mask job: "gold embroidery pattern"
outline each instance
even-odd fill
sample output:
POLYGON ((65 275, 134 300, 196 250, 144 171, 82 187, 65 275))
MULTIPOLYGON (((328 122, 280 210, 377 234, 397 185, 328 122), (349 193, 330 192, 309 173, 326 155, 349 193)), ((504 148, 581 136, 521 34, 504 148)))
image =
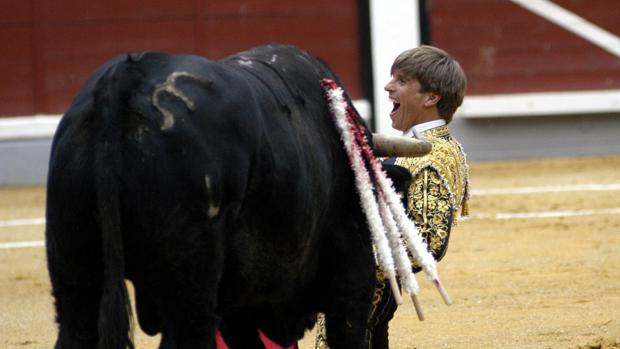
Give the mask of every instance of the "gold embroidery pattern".
MULTIPOLYGON (((452 224, 456 224, 459 212, 463 216, 468 214, 467 202, 468 198, 468 168, 465 154, 461 146, 450 134, 447 126, 442 126, 425 131, 422 136, 432 144, 432 151, 423 157, 405 158, 397 158, 396 164, 405 167, 412 173, 413 179, 407 194, 407 201, 409 213, 415 222, 420 232, 436 259, 440 259, 445 251, 445 247, 448 242, 450 229, 450 218, 452 214, 452 224)), ((414 267, 418 266, 413 262, 414 267)))
MULTIPOLYGON (((432 253, 436 260, 440 259, 448 242, 450 227, 451 205, 451 193, 444 184, 437 171, 429 168, 418 173, 411 184, 407 197, 409 210, 409 213, 416 223, 421 236, 428 245, 432 253)), ((412 263, 414 267, 420 267, 413 259, 412 263)))
POLYGON ((385 291, 386 285, 386 278, 381 270, 377 270, 376 275, 376 279, 375 288, 372 301, 372 305, 370 314, 369 321, 376 318, 377 311, 378 306, 382 299, 385 291))
POLYGON ((315 349, 329 349, 327 342, 325 316, 322 312, 318 315, 317 324, 318 328, 315 343, 315 349))
POLYGON ((466 156, 460 144, 450 134, 447 126, 436 127, 423 133, 423 138, 432 143, 432 149, 430 153, 421 157, 401 158, 397 158, 395 163, 408 169, 415 178, 419 172, 430 167, 434 169, 438 172, 439 176, 450 193, 450 203, 455 211, 464 216, 467 215, 467 201, 469 197, 469 170, 466 161, 466 156))
MULTIPOLYGON (((447 126, 441 126, 424 132, 423 137, 432 144, 432 151, 423 157, 407 158, 396 158, 396 164, 407 168, 414 177, 407 194, 407 201, 409 213, 414 220, 422 236, 436 259, 441 258, 449 239, 450 225, 450 213, 452 213, 452 225, 456 224, 458 212, 465 217, 468 213, 467 203, 469 196, 469 171, 466 161, 466 156, 460 144, 451 136, 447 126)), ((378 270, 375 291, 373 297, 369 327, 374 327, 373 321, 377 321, 378 307, 384 294, 391 291, 386 289, 386 281, 382 272, 378 270)), ((318 320, 318 329, 315 344, 315 349, 328 349, 325 322, 325 316, 320 314, 318 320)), ((416 263, 412 259, 412 267, 418 267, 416 263)))

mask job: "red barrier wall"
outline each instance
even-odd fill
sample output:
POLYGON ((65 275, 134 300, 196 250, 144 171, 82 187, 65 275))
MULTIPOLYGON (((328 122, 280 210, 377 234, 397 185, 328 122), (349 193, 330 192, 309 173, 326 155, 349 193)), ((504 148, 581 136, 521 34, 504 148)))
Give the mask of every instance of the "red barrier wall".
POLYGON ((90 73, 105 61, 118 54, 137 51, 154 50, 178 53, 193 53, 216 59, 265 43, 277 42, 297 45, 324 59, 342 79, 345 86, 355 99, 361 97, 359 53, 358 13, 356 0, 340 0, 336 6, 330 0, 308 0, 294 1, 272 0, 145 0, 138 2, 128 2, 124 0, 34 0, 26 1, 0 0, 0 46, 0 116, 11 116, 41 114, 61 114, 68 106, 74 96, 90 73))
MULTIPOLYGON (((430 5, 431 31, 433 44, 446 48, 460 61, 468 76, 469 83, 468 95, 558 91, 620 89, 620 58, 565 29, 507 0, 431 0, 430 5)), ((616 0, 554 0, 553 2, 613 34, 620 35, 620 3, 616 0)))

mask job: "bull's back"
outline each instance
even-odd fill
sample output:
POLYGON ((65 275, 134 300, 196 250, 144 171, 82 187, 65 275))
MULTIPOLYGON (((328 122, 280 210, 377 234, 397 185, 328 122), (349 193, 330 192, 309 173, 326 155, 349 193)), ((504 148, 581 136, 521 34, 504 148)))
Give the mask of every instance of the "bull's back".
POLYGON ((320 62, 303 51, 290 46, 271 45, 261 47, 226 58, 222 62, 242 72, 250 84, 259 103, 255 114, 262 124, 261 139, 255 173, 260 177, 259 184, 250 186, 243 215, 256 238, 246 242, 246 236, 239 236, 233 245, 237 247, 244 246, 239 255, 240 259, 233 269, 245 271, 244 275, 263 285, 265 289, 277 289, 277 284, 297 284, 310 281, 320 258, 320 244, 324 242, 325 236, 338 228, 342 221, 347 221, 347 210, 342 203, 348 203, 352 192, 350 171, 345 153, 333 123, 321 85, 321 78, 335 78, 334 74, 320 62), (260 271, 250 269, 263 264, 260 271), (254 260, 246 257, 257 256, 254 260), (246 254, 242 251, 252 251, 246 254))
MULTIPOLYGON (((247 52, 220 62, 209 61, 199 57, 150 53, 117 58, 89 81, 63 119, 55 141, 50 178, 53 187, 71 187, 85 199, 76 202, 93 202, 95 197, 93 165, 98 156, 95 144, 108 142, 120 157, 120 163, 108 180, 119 180, 123 230, 130 278, 140 273, 132 266, 150 264, 149 270, 165 270, 178 254, 199 259, 214 248, 225 246, 231 278, 237 281, 231 287, 246 290, 253 285, 269 286, 297 281, 306 276, 298 271, 317 267, 318 247, 330 227, 338 226, 350 207, 339 205, 343 200, 347 202, 351 193, 350 170, 322 93, 320 78, 334 76, 328 69, 302 51, 290 47, 275 46, 247 52), (68 178, 84 178, 78 182, 68 178), (114 108, 105 115, 106 108, 114 108)), ((84 211, 96 212, 94 204, 84 205, 84 211)))

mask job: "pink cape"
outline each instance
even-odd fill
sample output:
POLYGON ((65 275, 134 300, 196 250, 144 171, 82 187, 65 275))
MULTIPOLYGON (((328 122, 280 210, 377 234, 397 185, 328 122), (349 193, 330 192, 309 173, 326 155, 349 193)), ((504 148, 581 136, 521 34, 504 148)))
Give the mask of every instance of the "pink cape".
MULTIPOLYGON (((260 331, 259 330, 259 335, 266 348, 267 349, 298 349, 297 343, 291 346, 286 348, 281 346, 277 344, 271 340, 260 331)), ((221 335, 219 329, 216 334, 216 349, 229 349, 227 345, 221 335)))

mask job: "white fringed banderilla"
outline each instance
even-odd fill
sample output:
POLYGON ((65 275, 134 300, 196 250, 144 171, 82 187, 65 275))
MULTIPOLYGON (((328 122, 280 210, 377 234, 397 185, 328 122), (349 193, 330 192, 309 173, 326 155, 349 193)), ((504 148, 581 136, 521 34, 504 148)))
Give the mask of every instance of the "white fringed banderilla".
POLYGON ((397 304, 403 304, 396 278, 397 273, 400 278, 401 284, 410 295, 414 304, 419 320, 425 320, 417 295, 419 286, 413 272, 407 253, 407 249, 422 268, 427 276, 438 289, 445 303, 450 306, 451 301, 439 279, 435 260, 429 252, 415 225, 407 215, 390 181, 369 146, 362 126, 357 120, 355 112, 344 97, 344 92, 333 80, 323 79, 322 84, 335 122, 348 155, 354 174, 356 187, 360 198, 362 208, 366 216, 375 248, 377 263, 388 279, 397 304), (370 165, 371 174, 367 171, 366 162, 370 165))

